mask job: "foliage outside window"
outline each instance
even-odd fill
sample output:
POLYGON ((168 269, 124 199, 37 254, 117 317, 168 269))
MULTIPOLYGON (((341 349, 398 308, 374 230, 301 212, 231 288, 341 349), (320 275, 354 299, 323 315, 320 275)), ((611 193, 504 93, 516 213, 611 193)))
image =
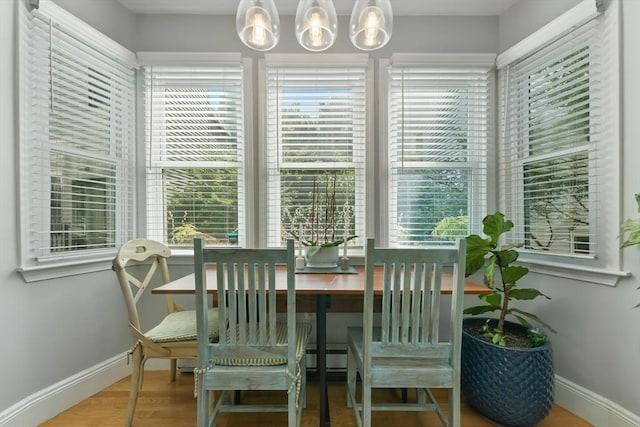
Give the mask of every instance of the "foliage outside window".
MULTIPOLYGON (((346 66, 316 63, 306 66, 289 63, 280 63, 267 57, 267 103, 266 107, 267 125, 266 156, 268 173, 267 200, 268 217, 267 232, 267 245, 280 246, 303 226, 303 239, 310 240, 312 230, 319 228, 311 223, 314 194, 323 194, 323 186, 335 186, 333 202, 340 213, 346 206, 353 214, 347 225, 349 235, 363 235, 365 219, 364 202, 365 190, 364 185, 366 109, 366 59, 358 66, 346 66)), ((327 237, 327 241, 343 238, 344 234, 342 228, 338 237, 327 237)))
POLYGON ((76 34, 77 21, 49 2, 42 2, 39 9, 21 10, 20 81, 21 125, 21 205, 25 231, 22 264, 23 269, 42 264, 55 265, 58 260, 104 256, 133 236, 135 120, 135 71, 132 64, 132 54, 100 34, 76 34))
POLYGON ((473 58, 457 56, 458 62, 451 57, 429 55, 405 57, 395 54, 389 69, 389 104, 388 108, 390 213, 389 234, 390 244, 399 246, 446 242, 468 235, 469 216, 480 219, 486 210, 487 160, 487 148, 493 134, 493 76, 493 57, 473 58))
POLYGON ((174 245, 192 245, 193 237, 202 236, 208 244, 235 245, 244 242, 244 184, 243 165, 244 147, 242 84, 242 69, 239 58, 235 66, 171 66, 155 65, 145 67, 145 105, 147 150, 149 167, 147 171, 148 203, 148 228, 150 237, 174 245))

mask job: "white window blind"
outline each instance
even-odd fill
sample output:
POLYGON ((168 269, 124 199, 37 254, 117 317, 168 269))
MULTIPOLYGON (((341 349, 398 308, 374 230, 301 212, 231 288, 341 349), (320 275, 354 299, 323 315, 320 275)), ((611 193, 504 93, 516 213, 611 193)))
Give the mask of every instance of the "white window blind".
POLYGON ((145 135, 148 159, 147 180, 148 233, 150 237, 176 245, 192 245, 192 239, 197 235, 205 237, 209 244, 228 245, 245 245, 244 170, 243 70, 239 54, 234 64, 212 65, 150 65, 144 67, 145 91, 145 135))
MULTIPOLYGON (((326 241, 342 239, 345 233, 358 235, 361 240, 364 236, 365 220, 365 161, 367 62, 366 57, 346 65, 329 61, 312 63, 306 65, 277 63, 267 56, 266 69, 267 92, 266 121, 267 128, 266 157, 268 179, 266 204, 268 213, 267 242, 268 246, 282 246, 285 239, 293 237, 292 231, 297 234, 302 224, 304 239, 310 240, 310 229, 327 229, 326 241), (314 207, 314 184, 318 189, 319 205, 323 209, 326 194, 331 195, 335 186, 336 219, 319 217, 320 226, 310 224, 314 207), (351 213, 345 223, 344 216, 345 208, 351 213)), ((357 238, 350 245, 359 245, 357 238)), ((320 241, 325 240, 323 231, 320 241)))
POLYGON ((388 117, 389 219, 389 244, 398 246, 445 243, 469 233, 469 224, 478 224, 486 213, 487 199, 487 149, 493 138, 494 102, 494 55, 416 56, 395 55, 388 69, 388 117))
POLYGON ((503 67, 500 71, 501 124, 500 179, 504 186, 501 192, 505 213, 516 225, 514 232, 507 236, 511 243, 524 243, 524 249, 532 252, 592 258, 599 253, 598 220, 602 203, 602 167, 613 153, 617 153, 617 140, 609 138, 611 127, 617 126, 609 113, 611 99, 608 88, 610 59, 603 47, 608 43, 602 16, 591 20, 529 55, 503 67))
POLYGON ((48 1, 42 0, 39 9, 30 10, 26 4, 20 2, 20 150, 23 269, 85 257, 95 257, 109 253, 134 235, 135 70, 132 65, 132 54, 48 1))

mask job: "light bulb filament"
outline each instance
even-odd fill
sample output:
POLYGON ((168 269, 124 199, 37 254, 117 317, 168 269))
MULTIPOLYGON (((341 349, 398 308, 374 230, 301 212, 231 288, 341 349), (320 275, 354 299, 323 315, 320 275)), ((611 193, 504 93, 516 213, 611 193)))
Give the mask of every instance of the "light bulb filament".
POLYGON ((322 18, 319 12, 313 12, 310 17, 310 25, 309 36, 312 46, 317 47, 322 45, 323 41, 322 18))
POLYGON ((252 41, 254 45, 260 46, 264 46, 266 42, 267 36, 267 24, 262 13, 255 13, 252 28, 252 41))
POLYGON ((365 32, 364 30, 365 39, 364 43, 368 46, 372 46, 375 45, 378 36, 380 25, 380 21, 378 15, 375 11, 371 10, 367 13, 365 21, 365 32))

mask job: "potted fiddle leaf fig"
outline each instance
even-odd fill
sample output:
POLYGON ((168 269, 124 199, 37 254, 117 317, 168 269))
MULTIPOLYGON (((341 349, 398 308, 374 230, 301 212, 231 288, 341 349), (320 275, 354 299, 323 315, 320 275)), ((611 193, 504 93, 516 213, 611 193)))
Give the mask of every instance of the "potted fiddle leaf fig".
MULTIPOLYGON (((640 244, 640 220, 636 219, 631 219, 627 218, 623 223, 621 227, 621 237, 624 239, 621 244, 621 248, 625 248, 631 246, 640 244), (624 237, 628 232, 628 235, 625 239, 624 237)), ((638 211, 640 214, 640 193, 635 193, 635 199, 638 205, 638 211)), ((634 308, 640 307, 640 303, 638 303, 634 308)))
POLYGON ((554 377, 551 345, 545 334, 535 326, 541 326, 553 332, 552 328, 537 316, 513 305, 515 300, 532 300, 539 297, 550 299, 547 295, 534 288, 518 288, 518 281, 527 275, 529 271, 526 267, 514 265, 519 256, 516 245, 501 245, 500 240, 502 235, 510 231, 514 225, 512 221, 506 220, 500 211, 483 218, 483 232, 487 238, 475 234, 467 236, 466 275, 472 275, 483 268, 483 279, 490 292, 478 297, 483 301, 480 305, 468 307, 463 312, 469 315, 484 315, 488 313, 497 313, 497 318, 465 318, 463 326, 462 370, 462 392, 467 402, 485 416, 502 425, 515 426, 531 426, 543 419, 550 411, 553 401, 553 385, 554 377), (508 321, 512 316, 517 322, 508 321))

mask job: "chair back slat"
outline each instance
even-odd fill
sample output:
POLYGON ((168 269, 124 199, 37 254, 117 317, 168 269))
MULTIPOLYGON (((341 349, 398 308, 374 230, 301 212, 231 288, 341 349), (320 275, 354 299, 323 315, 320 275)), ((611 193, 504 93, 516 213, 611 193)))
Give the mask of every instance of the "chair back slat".
POLYGON ((397 326, 401 329, 399 342, 405 343, 409 342, 409 333, 411 321, 411 299, 412 288, 415 287, 419 295, 420 290, 419 289, 420 283, 416 280, 418 276, 416 271, 406 266, 400 266, 400 267, 404 274, 403 279, 403 290, 401 299, 402 301, 402 322, 397 326))
MULTIPOLYGON (((391 302, 391 298, 383 298, 382 303, 382 308, 381 319, 382 325, 387 325, 391 323, 390 318, 392 313, 391 302)), ((387 295, 391 292, 390 287, 392 282, 391 277, 392 269, 384 269, 383 274, 383 295, 387 295)), ((382 327, 382 336, 381 338, 383 342, 388 342, 390 338, 388 328, 382 327)), ((363 307, 368 307, 368 304, 363 307)), ((371 267, 371 272, 373 269, 371 267)))
POLYGON ((419 313, 419 315, 414 316, 410 316, 411 322, 410 329, 411 327, 411 335, 410 342, 418 342, 420 339, 421 328, 420 327, 423 321, 425 311, 420 309, 422 308, 425 301, 428 303, 431 296, 430 293, 425 291, 427 287, 427 279, 430 269, 423 264, 421 263, 416 265, 414 278, 415 284, 415 289, 414 293, 415 297, 411 298, 411 311, 414 313, 419 313))

